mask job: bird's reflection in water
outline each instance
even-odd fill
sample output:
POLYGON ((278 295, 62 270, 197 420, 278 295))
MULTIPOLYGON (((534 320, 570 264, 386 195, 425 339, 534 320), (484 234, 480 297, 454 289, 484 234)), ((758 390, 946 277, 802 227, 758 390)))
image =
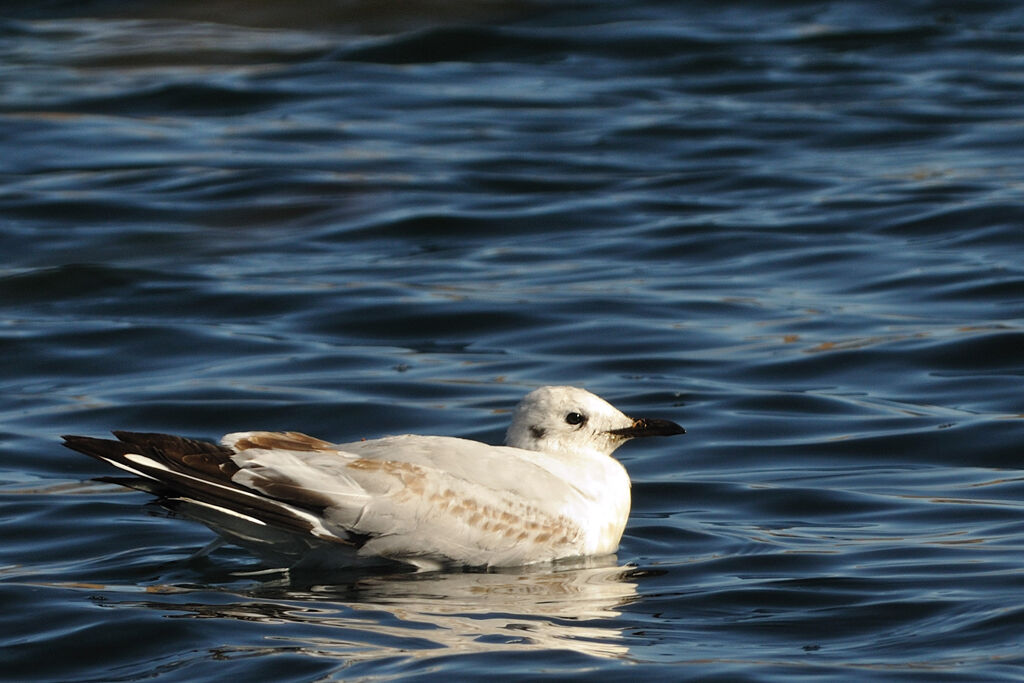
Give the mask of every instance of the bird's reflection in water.
POLYGON ((178 616, 233 619, 270 624, 267 636, 279 647, 303 651, 316 656, 335 656, 366 661, 386 657, 433 657, 442 654, 471 654, 527 648, 566 649, 587 655, 618 658, 626 656, 628 648, 615 621, 621 607, 637 598, 634 567, 619 566, 614 555, 534 568, 484 572, 438 572, 365 575, 346 583, 304 583, 294 577, 262 582, 227 602, 195 603, 181 588, 149 588, 149 593, 167 591, 166 600, 130 601, 133 605, 166 611, 178 616), (303 626, 289 633, 288 624, 303 626))

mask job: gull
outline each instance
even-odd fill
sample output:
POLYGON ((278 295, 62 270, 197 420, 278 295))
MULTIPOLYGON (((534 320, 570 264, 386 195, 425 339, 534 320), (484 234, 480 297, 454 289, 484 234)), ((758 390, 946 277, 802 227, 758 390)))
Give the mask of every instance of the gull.
POLYGON ((664 419, 630 418, 599 397, 576 386, 545 386, 530 392, 516 407, 503 447, 460 438, 406 434, 348 443, 332 443, 297 432, 248 431, 226 434, 219 444, 172 435, 115 431, 116 440, 64 435, 64 446, 125 470, 137 478, 123 484, 159 495, 162 505, 205 524, 220 535, 203 553, 226 541, 247 548, 278 566, 318 565, 330 560, 346 566, 393 560, 425 571, 449 567, 507 567, 610 554, 617 550, 630 510, 630 480, 624 467, 610 455, 630 438, 685 434, 678 424, 664 419))

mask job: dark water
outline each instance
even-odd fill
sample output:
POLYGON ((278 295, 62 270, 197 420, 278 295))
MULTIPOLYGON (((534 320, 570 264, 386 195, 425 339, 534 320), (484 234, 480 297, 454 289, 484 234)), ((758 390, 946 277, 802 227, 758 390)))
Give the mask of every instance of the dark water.
POLYGON ((1020 680, 1024 667, 1024 10, 1015 2, 442 2, 280 2, 133 3, 111 1, 9 3, 0 28, 0 529, 0 677, 57 681, 564 678, 595 680, 1020 680), (200 562, 187 559, 211 537, 206 529, 161 515, 145 495, 94 479, 111 472, 57 445, 59 433, 101 434, 111 428, 169 431, 208 438, 243 428, 296 429, 337 441, 409 431, 500 441, 512 405, 534 385, 583 384, 630 412, 679 420, 689 435, 620 450, 634 481, 634 509, 616 564, 483 574, 313 576, 289 581, 229 547, 200 562))

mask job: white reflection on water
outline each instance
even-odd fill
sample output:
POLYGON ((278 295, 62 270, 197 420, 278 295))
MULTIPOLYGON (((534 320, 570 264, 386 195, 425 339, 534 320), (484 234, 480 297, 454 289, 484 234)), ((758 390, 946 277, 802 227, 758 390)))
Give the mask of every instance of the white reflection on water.
POLYGON ((264 646, 218 644, 218 656, 299 650, 312 656, 343 658, 347 664, 390 657, 418 658, 532 649, 561 649, 598 657, 621 658, 629 653, 621 629, 607 623, 620 615, 619 608, 637 598, 636 584, 630 580, 635 569, 618 565, 614 556, 564 566, 486 573, 441 573, 380 575, 360 578, 349 584, 315 585, 298 589, 287 583, 264 583, 250 593, 228 603, 197 602, 192 590, 166 586, 150 586, 146 592, 165 594, 167 600, 126 601, 115 603, 123 607, 143 607, 186 617, 231 619, 268 624, 264 646), (287 625, 303 626, 290 632, 287 625))

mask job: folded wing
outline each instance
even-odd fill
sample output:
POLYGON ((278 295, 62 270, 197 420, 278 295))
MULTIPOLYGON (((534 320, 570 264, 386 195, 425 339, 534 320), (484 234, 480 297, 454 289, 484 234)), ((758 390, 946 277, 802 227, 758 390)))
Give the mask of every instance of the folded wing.
POLYGON ((167 500, 185 503, 193 511, 208 511, 212 517, 195 516, 235 541, 251 547, 256 540, 276 537, 270 530, 304 537, 311 542, 339 545, 362 556, 380 556, 426 567, 452 562, 473 565, 519 564, 573 554, 584 533, 574 521, 575 492, 563 481, 535 463, 521 451, 499 447, 480 449, 480 444, 442 437, 399 437, 337 445, 294 432, 249 432, 227 435, 222 445, 159 434, 115 432, 118 441, 67 436, 64 445, 123 469, 156 484, 167 500))

